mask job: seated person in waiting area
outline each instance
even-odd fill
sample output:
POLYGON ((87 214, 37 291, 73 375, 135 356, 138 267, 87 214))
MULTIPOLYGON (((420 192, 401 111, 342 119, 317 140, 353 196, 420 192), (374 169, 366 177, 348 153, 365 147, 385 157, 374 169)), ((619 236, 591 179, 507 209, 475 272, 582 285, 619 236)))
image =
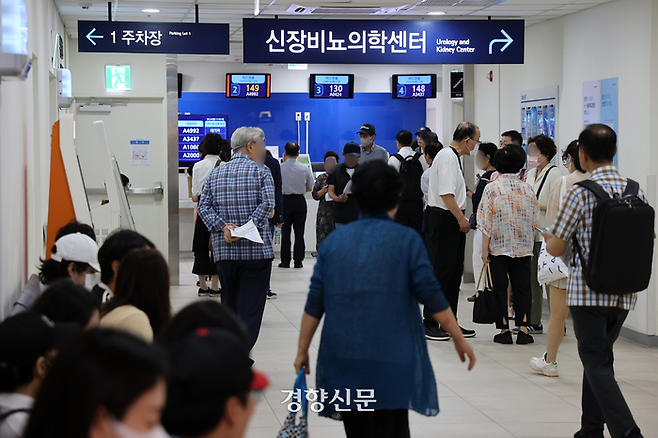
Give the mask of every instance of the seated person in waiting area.
POLYGON ((164 328, 171 318, 171 308, 169 290, 169 268, 164 258, 157 250, 144 248, 133 250, 126 255, 118 272, 114 297, 102 306, 100 327, 113 328, 127 331, 150 342, 164 328))
POLYGON ((150 240, 138 233, 134 231, 126 229, 120 229, 111 233, 105 240, 98 251, 98 262, 101 269, 101 282, 93 287, 91 291, 98 301, 102 303, 109 301, 113 296, 116 285, 116 278, 122 260, 128 252, 134 249, 143 248, 148 248, 155 249, 155 245, 150 240))
POLYGON ((163 412, 162 423, 169 434, 186 438, 243 438, 254 410, 254 399, 252 395, 253 391, 263 391, 268 385, 268 378, 251 368, 252 362, 249 357, 250 343, 244 338, 236 335, 232 330, 217 328, 199 328, 172 345, 168 350, 171 366, 171 376, 168 383, 167 403, 163 412))
POLYGON ((433 272, 423 240, 417 232, 393 221, 402 189, 402 180, 398 172, 384 161, 376 160, 359 166, 352 178, 353 195, 363 213, 358 220, 332 232, 320 247, 302 320, 295 369, 310 371, 309 346, 321 319, 325 317, 318 359, 316 387, 324 389, 332 396, 339 392, 342 400, 326 401, 321 415, 343 420, 347 437, 409 438, 408 409, 431 417, 439 414, 436 384, 429 357, 419 305, 423 303, 432 316, 452 335, 458 355, 463 362, 468 355, 471 369, 476 361, 473 350, 464 338, 450 307, 433 272), (373 412, 364 411, 345 398, 347 389, 355 396, 365 388, 369 389, 370 403, 365 406, 373 412), (349 411, 337 411, 335 407, 349 411))
POLYGON ((29 279, 13 308, 11 315, 15 315, 30 308, 37 298, 50 284, 58 279, 67 278, 79 284, 84 286, 86 282, 86 273, 90 273, 98 270, 96 254, 98 250, 95 232, 91 226, 74 220, 59 229, 55 237, 56 244, 52 249, 53 255, 58 250, 57 243, 62 237, 78 233, 90 238, 88 239, 76 239, 77 245, 58 254, 64 258, 58 260, 58 256, 42 261, 39 275, 33 274, 29 279), (73 260, 68 260, 65 256, 70 256, 73 260), (91 263, 95 268, 91 268, 87 262, 91 263))
POLYGON ((72 323, 55 324, 46 317, 29 309, 0 323, 0 438, 18 438, 23 435, 35 398, 39 392, 43 381, 57 353, 57 348, 82 329, 79 325, 72 323))
POLYGON ((100 306, 98 302, 89 292, 84 286, 76 285, 69 280, 63 279, 52 284, 37 300, 31 308, 34 311, 46 316, 55 323, 75 323, 86 330, 90 330, 98 327, 100 320, 100 306))
POLYGON ((63 346, 48 372, 34 404, 23 438, 128 438, 132 437, 169 438, 160 424, 161 413, 165 403, 168 366, 165 355, 157 348, 127 333, 104 329, 98 329, 85 332, 63 346))

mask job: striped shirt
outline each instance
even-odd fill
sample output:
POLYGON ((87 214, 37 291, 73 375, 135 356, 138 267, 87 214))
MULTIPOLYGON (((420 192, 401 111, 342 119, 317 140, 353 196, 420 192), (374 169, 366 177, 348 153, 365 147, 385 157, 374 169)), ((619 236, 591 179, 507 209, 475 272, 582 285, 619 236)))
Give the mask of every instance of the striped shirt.
POLYGON ((274 259, 274 254, 269 226, 269 217, 275 206, 275 190, 272 175, 268 167, 260 165, 253 161, 245 153, 235 153, 230 161, 226 164, 214 169, 207 178, 198 208, 198 214, 211 232, 214 257, 216 261, 225 260, 251 260, 274 259), (241 227, 250 220, 252 220, 258 229, 264 244, 257 243, 244 239, 228 244, 225 240, 222 230, 229 222, 241 227))
MULTIPOLYGON (((576 237, 583 251, 583 257, 588 260, 591 241, 594 209, 597 203, 597 198, 593 193, 582 187, 574 185, 569 190, 553 224, 549 229, 550 233, 567 242, 571 242, 572 236, 576 237)), ((633 310, 637 300, 637 294, 615 295, 602 294, 592 291, 586 284, 583 273, 580 258, 576 255, 572 259, 567 289, 569 306, 603 307, 618 307, 625 310, 633 310)), ((594 170, 589 178, 602 186, 605 191, 611 195, 624 193, 628 180, 620 175, 614 166, 606 166, 594 170)), ((640 189, 639 196, 644 202, 648 202, 640 189)))
POLYGON ((497 179, 486 186, 479 204, 477 215, 478 229, 491 238, 489 249, 491 255, 512 257, 516 258, 529 256, 533 255, 534 233, 539 224, 539 204, 530 185, 520 180, 516 175, 508 174, 501 174, 497 179))

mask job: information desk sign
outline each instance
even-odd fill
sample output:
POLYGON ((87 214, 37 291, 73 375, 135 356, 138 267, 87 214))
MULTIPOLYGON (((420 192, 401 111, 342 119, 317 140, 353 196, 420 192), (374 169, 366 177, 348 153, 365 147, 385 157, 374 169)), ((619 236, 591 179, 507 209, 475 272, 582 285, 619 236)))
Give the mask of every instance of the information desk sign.
POLYGON ((393 98, 436 98, 436 88, 437 78, 436 74, 425 74, 423 75, 393 75, 392 81, 393 85, 393 98))
POLYGON ((525 26, 523 20, 350 20, 280 19, 244 18, 243 23, 243 58, 245 63, 303 63, 326 64, 522 64, 524 60, 524 40, 525 26))
POLYGON ((354 88, 354 74, 336 75, 328 75, 310 74, 310 98, 344 98, 348 99, 353 98, 354 88))
POLYGON ((230 73, 226 75, 226 98, 269 98, 271 94, 271 78, 270 74, 232 74, 230 73))
POLYGON ((127 53, 191 54, 229 55, 229 24, 167 23, 143 22, 88 21, 78 21, 78 52, 127 53))

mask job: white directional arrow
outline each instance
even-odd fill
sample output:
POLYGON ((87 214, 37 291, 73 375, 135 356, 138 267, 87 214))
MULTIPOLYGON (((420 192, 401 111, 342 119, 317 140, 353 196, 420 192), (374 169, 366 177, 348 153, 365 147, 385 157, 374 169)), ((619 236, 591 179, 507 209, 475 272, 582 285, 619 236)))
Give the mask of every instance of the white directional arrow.
POLYGON ((98 44, 94 41, 94 39, 99 38, 104 38, 104 36, 100 35, 93 35, 93 34, 96 30, 96 28, 93 28, 86 36, 87 39, 94 45, 98 44))
POLYGON ((501 28, 501 33, 507 38, 503 39, 494 39, 490 41, 489 48, 489 53, 491 56, 492 52, 493 46, 496 43, 506 43, 501 47, 500 52, 502 52, 514 41, 510 36, 510 35, 503 30, 501 28))

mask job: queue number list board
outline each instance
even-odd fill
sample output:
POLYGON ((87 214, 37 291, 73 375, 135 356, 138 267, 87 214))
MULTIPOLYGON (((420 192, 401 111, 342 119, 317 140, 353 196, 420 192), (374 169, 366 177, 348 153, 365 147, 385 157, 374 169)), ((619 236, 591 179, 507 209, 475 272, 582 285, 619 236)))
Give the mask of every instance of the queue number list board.
POLYGON ((206 134, 211 133, 216 133, 226 140, 228 133, 228 115, 201 115, 179 114, 178 121, 179 155, 179 167, 186 167, 200 160, 200 155, 198 149, 200 143, 206 134))

